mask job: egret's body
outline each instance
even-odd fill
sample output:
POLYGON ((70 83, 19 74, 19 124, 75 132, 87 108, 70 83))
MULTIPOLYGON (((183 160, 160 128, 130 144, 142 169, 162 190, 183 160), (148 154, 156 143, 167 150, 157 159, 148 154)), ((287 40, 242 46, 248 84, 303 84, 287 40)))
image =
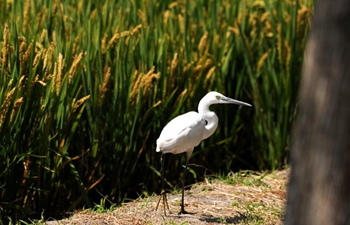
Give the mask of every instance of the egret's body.
MULTIPOLYGON (((157 146, 156 151, 163 153, 162 160, 162 183, 163 187, 162 194, 163 198, 164 214, 165 212, 165 203, 167 206, 166 195, 164 189, 164 154, 167 153, 178 154, 186 152, 187 153, 187 157, 182 189, 182 201, 180 213, 187 213, 184 209, 184 182, 187 170, 188 161, 192 154, 194 147, 198 146, 200 142, 213 134, 217 128, 219 119, 214 112, 210 111, 209 106, 213 104, 233 104, 251 106, 250 104, 229 98, 217 92, 210 92, 202 98, 198 106, 198 113, 193 111, 178 116, 169 122, 163 129, 157 141, 157 146)), ((159 201, 157 207, 158 209, 159 201)))
POLYGON ((163 129, 161 134, 157 141, 157 152, 177 154, 185 152, 190 151, 190 149, 198 145, 203 138, 204 130, 206 125, 206 121, 197 113, 192 111, 185 114, 179 116, 175 118, 167 124, 167 126, 163 129))

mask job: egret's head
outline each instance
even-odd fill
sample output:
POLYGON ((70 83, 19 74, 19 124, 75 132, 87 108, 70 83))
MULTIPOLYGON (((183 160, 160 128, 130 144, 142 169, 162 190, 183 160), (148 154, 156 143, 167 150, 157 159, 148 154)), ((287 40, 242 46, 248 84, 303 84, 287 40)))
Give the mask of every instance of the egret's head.
POLYGON ((244 102, 229 98, 225 96, 220 93, 213 91, 205 95, 203 99, 201 100, 203 101, 207 104, 209 105, 214 104, 233 104, 247 106, 252 106, 249 104, 244 102))

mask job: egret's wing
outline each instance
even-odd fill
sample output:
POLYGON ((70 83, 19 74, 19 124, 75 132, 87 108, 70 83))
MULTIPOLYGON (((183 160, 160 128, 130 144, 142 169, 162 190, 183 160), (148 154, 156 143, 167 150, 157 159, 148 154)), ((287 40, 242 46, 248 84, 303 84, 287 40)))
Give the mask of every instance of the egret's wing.
POLYGON ((186 113, 176 117, 169 122, 163 129, 160 135, 159 139, 171 139, 176 136, 184 130, 191 127, 195 126, 199 123, 200 123, 202 119, 197 112, 192 111, 187 113, 186 113))
POLYGON ((161 133, 157 141, 157 151, 170 152, 174 154, 182 153, 183 152, 190 148, 192 148, 198 145, 202 139, 204 130, 206 123, 199 115, 198 113, 194 112, 189 112, 179 116, 170 121, 164 128, 161 133))

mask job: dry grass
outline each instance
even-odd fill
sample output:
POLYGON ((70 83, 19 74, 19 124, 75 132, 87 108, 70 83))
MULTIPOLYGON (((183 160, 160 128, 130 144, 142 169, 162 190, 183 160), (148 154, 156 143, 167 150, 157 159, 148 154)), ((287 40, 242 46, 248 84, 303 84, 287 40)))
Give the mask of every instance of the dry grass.
POLYGON ((88 210, 74 214, 71 218, 59 221, 51 221, 46 224, 266 224, 282 224, 286 193, 286 185, 289 169, 266 174, 262 173, 242 172, 234 174, 224 179, 216 179, 197 184, 185 193, 185 209, 192 214, 180 215, 176 214, 180 209, 181 193, 175 194, 168 194, 168 202, 172 213, 164 217, 162 204, 156 212, 155 210, 159 196, 153 196, 142 198, 126 204, 113 210, 104 213, 100 213, 88 210))

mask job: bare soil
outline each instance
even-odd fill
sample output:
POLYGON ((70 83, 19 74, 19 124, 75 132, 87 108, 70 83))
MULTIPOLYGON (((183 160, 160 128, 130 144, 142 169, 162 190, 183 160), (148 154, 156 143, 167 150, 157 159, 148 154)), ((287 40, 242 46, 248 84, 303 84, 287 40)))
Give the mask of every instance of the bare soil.
POLYGON ((47 221, 46 224, 78 224, 122 224, 184 224, 247 224, 282 224, 286 197, 286 185, 289 173, 288 169, 280 171, 276 171, 271 173, 257 173, 249 171, 245 171, 231 175, 224 179, 211 179, 204 182, 193 185, 191 189, 185 192, 185 208, 190 214, 179 215, 181 198, 181 193, 167 193, 168 201, 171 212, 164 216, 162 200, 157 211, 154 210, 160 197, 155 195, 138 199, 115 209, 104 213, 88 210, 83 211, 75 214, 70 218, 58 221, 47 221))

